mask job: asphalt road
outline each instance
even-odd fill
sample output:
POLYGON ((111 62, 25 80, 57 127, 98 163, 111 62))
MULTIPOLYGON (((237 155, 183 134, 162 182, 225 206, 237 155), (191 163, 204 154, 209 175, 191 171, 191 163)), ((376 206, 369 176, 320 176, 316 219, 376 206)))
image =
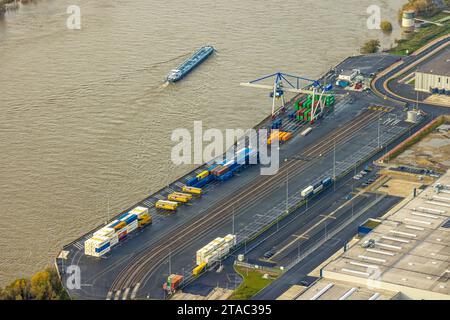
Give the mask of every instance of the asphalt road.
MULTIPOLYGON (((370 218, 375 218, 381 216, 402 199, 395 197, 387 197, 353 221, 351 224, 333 237, 325 241, 319 248, 309 255, 306 256, 301 262, 297 264, 277 279, 270 285, 254 296, 254 300, 274 300, 293 285, 299 284, 303 281, 311 282, 311 278, 308 278, 308 274, 315 269, 324 261, 348 243, 354 236, 357 232, 357 227, 370 218)), ((325 231, 323 226, 322 231, 323 237, 325 237, 325 231)), ((330 231, 334 227, 329 225, 330 231)))
MULTIPOLYGON (((394 78, 395 75, 413 64, 417 61, 427 56, 434 57, 434 54, 430 55, 432 51, 445 44, 450 42, 450 37, 449 37, 436 42, 418 54, 413 56, 413 55, 402 57, 403 63, 402 63, 385 74, 375 79, 372 83, 372 87, 373 91, 381 96, 385 96, 395 102, 403 104, 407 103, 410 105, 416 101, 417 97, 416 93, 411 86, 397 83, 397 81, 391 81, 387 83, 389 91, 384 87, 384 83, 394 78)), ((448 114, 449 107, 439 106, 419 101, 418 104, 419 108, 424 111, 435 116, 442 114, 448 114)), ((422 62, 408 72, 411 72, 429 59, 427 58, 422 62)), ((424 93, 420 93, 421 98, 427 97, 428 95, 424 93)))

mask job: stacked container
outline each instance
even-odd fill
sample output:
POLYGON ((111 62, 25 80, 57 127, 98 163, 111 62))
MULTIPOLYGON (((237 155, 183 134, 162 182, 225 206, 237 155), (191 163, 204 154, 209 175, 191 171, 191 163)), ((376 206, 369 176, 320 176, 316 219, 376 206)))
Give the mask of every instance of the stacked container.
POLYGON ((268 146, 269 145, 274 141, 276 140, 286 142, 284 141, 288 141, 292 136, 293 135, 289 132, 283 131, 276 131, 272 132, 267 141, 268 146))
POLYGON ((277 119, 273 121, 272 124, 271 128, 274 129, 280 129, 282 125, 282 119, 277 119))
POLYGON ((110 249, 120 241, 125 240, 128 234, 134 231, 139 227, 151 223, 152 220, 147 208, 138 206, 127 213, 121 215, 118 219, 113 221, 106 226, 100 229, 93 234, 93 237, 85 241, 85 254, 92 256, 99 257, 110 251, 110 249))
POLYGON ((148 211, 148 208, 139 206, 129 212, 136 215, 138 219, 138 226, 141 227, 152 222, 152 218, 148 211))
POLYGON ((208 264, 221 259, 228 254, 230 250, 236 243, 236 236, 231 234, 230 234, 223 238, 218 237, 196 252, 196 261, 197 265, 208 264))
POLYGON ((183 280, 183 276, 182 275, 172 274, 169 276, 168 276, 167 280, 163 285, 163 289, 166 290, 171 291, 175 291, 179 286, 183 280))
POLYGON ((100 257, 110 251, 110 247, 111 247, 110 241, 108 237, 101 236, 97 236, 89 239, 85 241, 84 248, 85 246, 85 254, 88 255, 96 257, 100 257))

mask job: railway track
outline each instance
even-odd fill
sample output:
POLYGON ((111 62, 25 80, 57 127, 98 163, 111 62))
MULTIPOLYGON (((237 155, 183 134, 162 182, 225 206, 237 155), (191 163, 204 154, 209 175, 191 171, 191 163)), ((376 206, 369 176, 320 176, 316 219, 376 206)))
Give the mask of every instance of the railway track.
MULTIPOLYGON (((252 205, 271 192, 278 186, 285 183, 284 175, 287 171, 291 177, 296 175, 301 171, 312 165, 309 161, 293 159, 284 163, 277 174, 272 176, 259 176, 251 182, 237 191, 232 197, 223 200, 206 212, 204 217, 188 225, 183 225, 174 230, 169 236, 158 240, 153 246, 151 251, 144 250, 137 254, 119 273, 112 284, 110 292, 121 290, 134 286, 139 282, 146 279, 167 257, 170 252, 175 253, 181 250, 191 243, 193 238, 200 233, 206 232, 221 225, 230 219, 233 210, 252 205)), ((379 117, 380 111, 366 111, 351 123, 339 129, 330 136, 326 136, 300 154, 304 157, 311 157, 320 156, 332 150, 335 143, 340 144, 350 139, 357 132, 379 117)))

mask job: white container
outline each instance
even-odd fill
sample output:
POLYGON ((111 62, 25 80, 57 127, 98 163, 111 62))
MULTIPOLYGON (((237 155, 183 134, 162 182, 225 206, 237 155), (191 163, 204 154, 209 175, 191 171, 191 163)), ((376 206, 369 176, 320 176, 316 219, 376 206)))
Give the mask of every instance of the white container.
POLYGON ((134 221, 125 228, 127 228, 127 232, 130 233, 134 231, 138 228, 138 220, 136 220, 134 221))
POLYGON ((304 197, 309 196, 307 195, 311 194, 312 191, 313 193, 313 186, 308 186, 308 187, 301 191, 301 196, 304 197))
POLYGON ((143 207, 139 206, 135 208, 130 211, 130 213, 138 215, 137 216, 139 220, 143 215, 148 214, 148 208, 143 207))
POLYGON ((112 247, 118 243, 118 234, 114 234, 110 239, 110 247, 112 247))
POLYGON ((312 128, 310 127, 301 132, 302 137, 303 136, 306 136, 308 134, 312 131, 312 128))
POLYGON ((100 229, 93 234, 94 237, 110 237, 114 235, 115 231, 113 228, 105 227, 104 227, 100 229))
POLYGON ((313 190, 314 195, 315 194, 319 192, 323 189, 323 185, 321 183, 321 185, 317 187, 317 188, 313 190))
POLYGON ((236 245, 236 235, 230 234, 229 234, 225 236, 224 239, 226 242, 231 243, 231 247, 236 245))

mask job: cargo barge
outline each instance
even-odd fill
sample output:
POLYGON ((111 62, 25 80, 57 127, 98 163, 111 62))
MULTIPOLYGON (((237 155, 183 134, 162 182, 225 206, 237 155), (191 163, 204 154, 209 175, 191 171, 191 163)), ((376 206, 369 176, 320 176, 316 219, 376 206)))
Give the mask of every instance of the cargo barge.
POLYGON ((167 75, 166 80, 169 82, 174 83, 180 80, 186 76, 190 72, 208 58, 215 50, 213 46, 204 46, 194 53, 190 58, 185 61, 176 69, 171 70, 171 72, 167 75))

